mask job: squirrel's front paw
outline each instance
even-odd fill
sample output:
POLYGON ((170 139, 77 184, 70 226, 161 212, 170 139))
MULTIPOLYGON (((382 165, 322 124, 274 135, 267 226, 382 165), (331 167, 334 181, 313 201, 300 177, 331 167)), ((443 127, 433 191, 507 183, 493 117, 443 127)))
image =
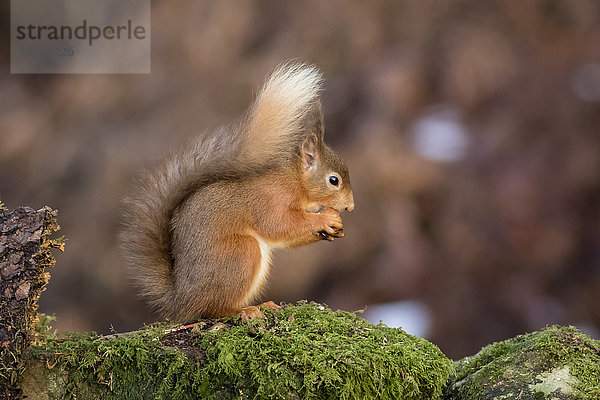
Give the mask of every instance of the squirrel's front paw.
POLYGON ((341 217, 339 213, 335 210, 331 208, 325 208, 319 212, 323 219, 324 227, 319 230, 316 234, 322 239, 332 241, 336 238, 340 238, 344 236, 344 230, 341 217))

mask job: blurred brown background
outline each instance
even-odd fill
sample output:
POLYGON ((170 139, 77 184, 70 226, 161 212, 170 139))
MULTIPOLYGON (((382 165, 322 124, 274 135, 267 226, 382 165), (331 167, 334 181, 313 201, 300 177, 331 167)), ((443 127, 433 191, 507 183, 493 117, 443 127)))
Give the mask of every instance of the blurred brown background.
POLYGON ((194 134, 230 122, 242 113, 268 72, 285 59, 296 58, 318 65, 327 79, 323 98, 328 141, 344 156, 350 169, 357 207, 355 212, 344 216, 347 236, 334 243, 323 243, 277 254, 266 299, 289 302, 307 298, 349 311, 390 302, 391 318, 416 318, 422 325, 421 333, 454 358, 474 353, 487 343, 555 323, 575 324, 598 338, 600 313, 600 3, 596 1, 345 1, 216 1, 156 2, 152 4, 152 73, 148 75, 10 75, 9 70, 9 2, 2 2, 0 16, 5 34, 0 45, 0 198, 11 209, 21 205, 55 207, 68 242, 41 302, 41 311, 56 314, 58 330, 129 330, 156 319, 136 297, 123 272, 115 236, 120 224, 120 200, 131 191, 133 178, 141 167, 151 167, 166 149, 179 145, 194 134))

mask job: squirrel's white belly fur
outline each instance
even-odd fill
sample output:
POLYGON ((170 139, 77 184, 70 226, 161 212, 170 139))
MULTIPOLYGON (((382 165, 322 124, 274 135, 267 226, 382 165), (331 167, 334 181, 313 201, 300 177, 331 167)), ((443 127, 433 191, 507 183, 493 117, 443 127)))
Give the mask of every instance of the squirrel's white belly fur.
POLYGON ((255 238, 260 249, 261 258, 259 267, 255 274, 249 290, 244 298, 243 303, 247 305, 259 294, 261 288, 269 273, 270 268, 272 251, 277 248, 285 247, 285 242, 270 242, 261 237, 255 232, 250 232, 250 235, 255 238))

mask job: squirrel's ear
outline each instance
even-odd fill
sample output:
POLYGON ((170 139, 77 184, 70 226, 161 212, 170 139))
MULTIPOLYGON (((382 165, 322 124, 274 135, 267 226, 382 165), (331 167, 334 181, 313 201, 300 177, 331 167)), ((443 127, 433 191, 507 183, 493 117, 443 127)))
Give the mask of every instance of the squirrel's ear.
POLYGON ((303 142, 302 140, 301 151, 304 170, 309 171, 314 171, 316 168, 319 161, 319 154, 321 146, 323 142, 324 129, 322 108, 320 102, 312 105, 311 110, 305 119, 304 123, 303 142))
POLYGON ((311 133, 304 137, 301 147, 301 153, 303 165, 303 169, 306 171, 312 171, 316 170, 318 164, 319 158, 319 139, 316 134, 311 133))

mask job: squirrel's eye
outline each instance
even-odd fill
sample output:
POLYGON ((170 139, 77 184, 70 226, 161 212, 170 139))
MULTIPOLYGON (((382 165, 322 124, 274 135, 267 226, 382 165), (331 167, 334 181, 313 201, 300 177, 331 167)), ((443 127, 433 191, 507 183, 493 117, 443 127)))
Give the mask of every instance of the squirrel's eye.
POLYGON ((333 175, 329 177, 329 183, 333 185, 334 186, 338 186, 339 182, 339 179, 335 176, 333 175))

